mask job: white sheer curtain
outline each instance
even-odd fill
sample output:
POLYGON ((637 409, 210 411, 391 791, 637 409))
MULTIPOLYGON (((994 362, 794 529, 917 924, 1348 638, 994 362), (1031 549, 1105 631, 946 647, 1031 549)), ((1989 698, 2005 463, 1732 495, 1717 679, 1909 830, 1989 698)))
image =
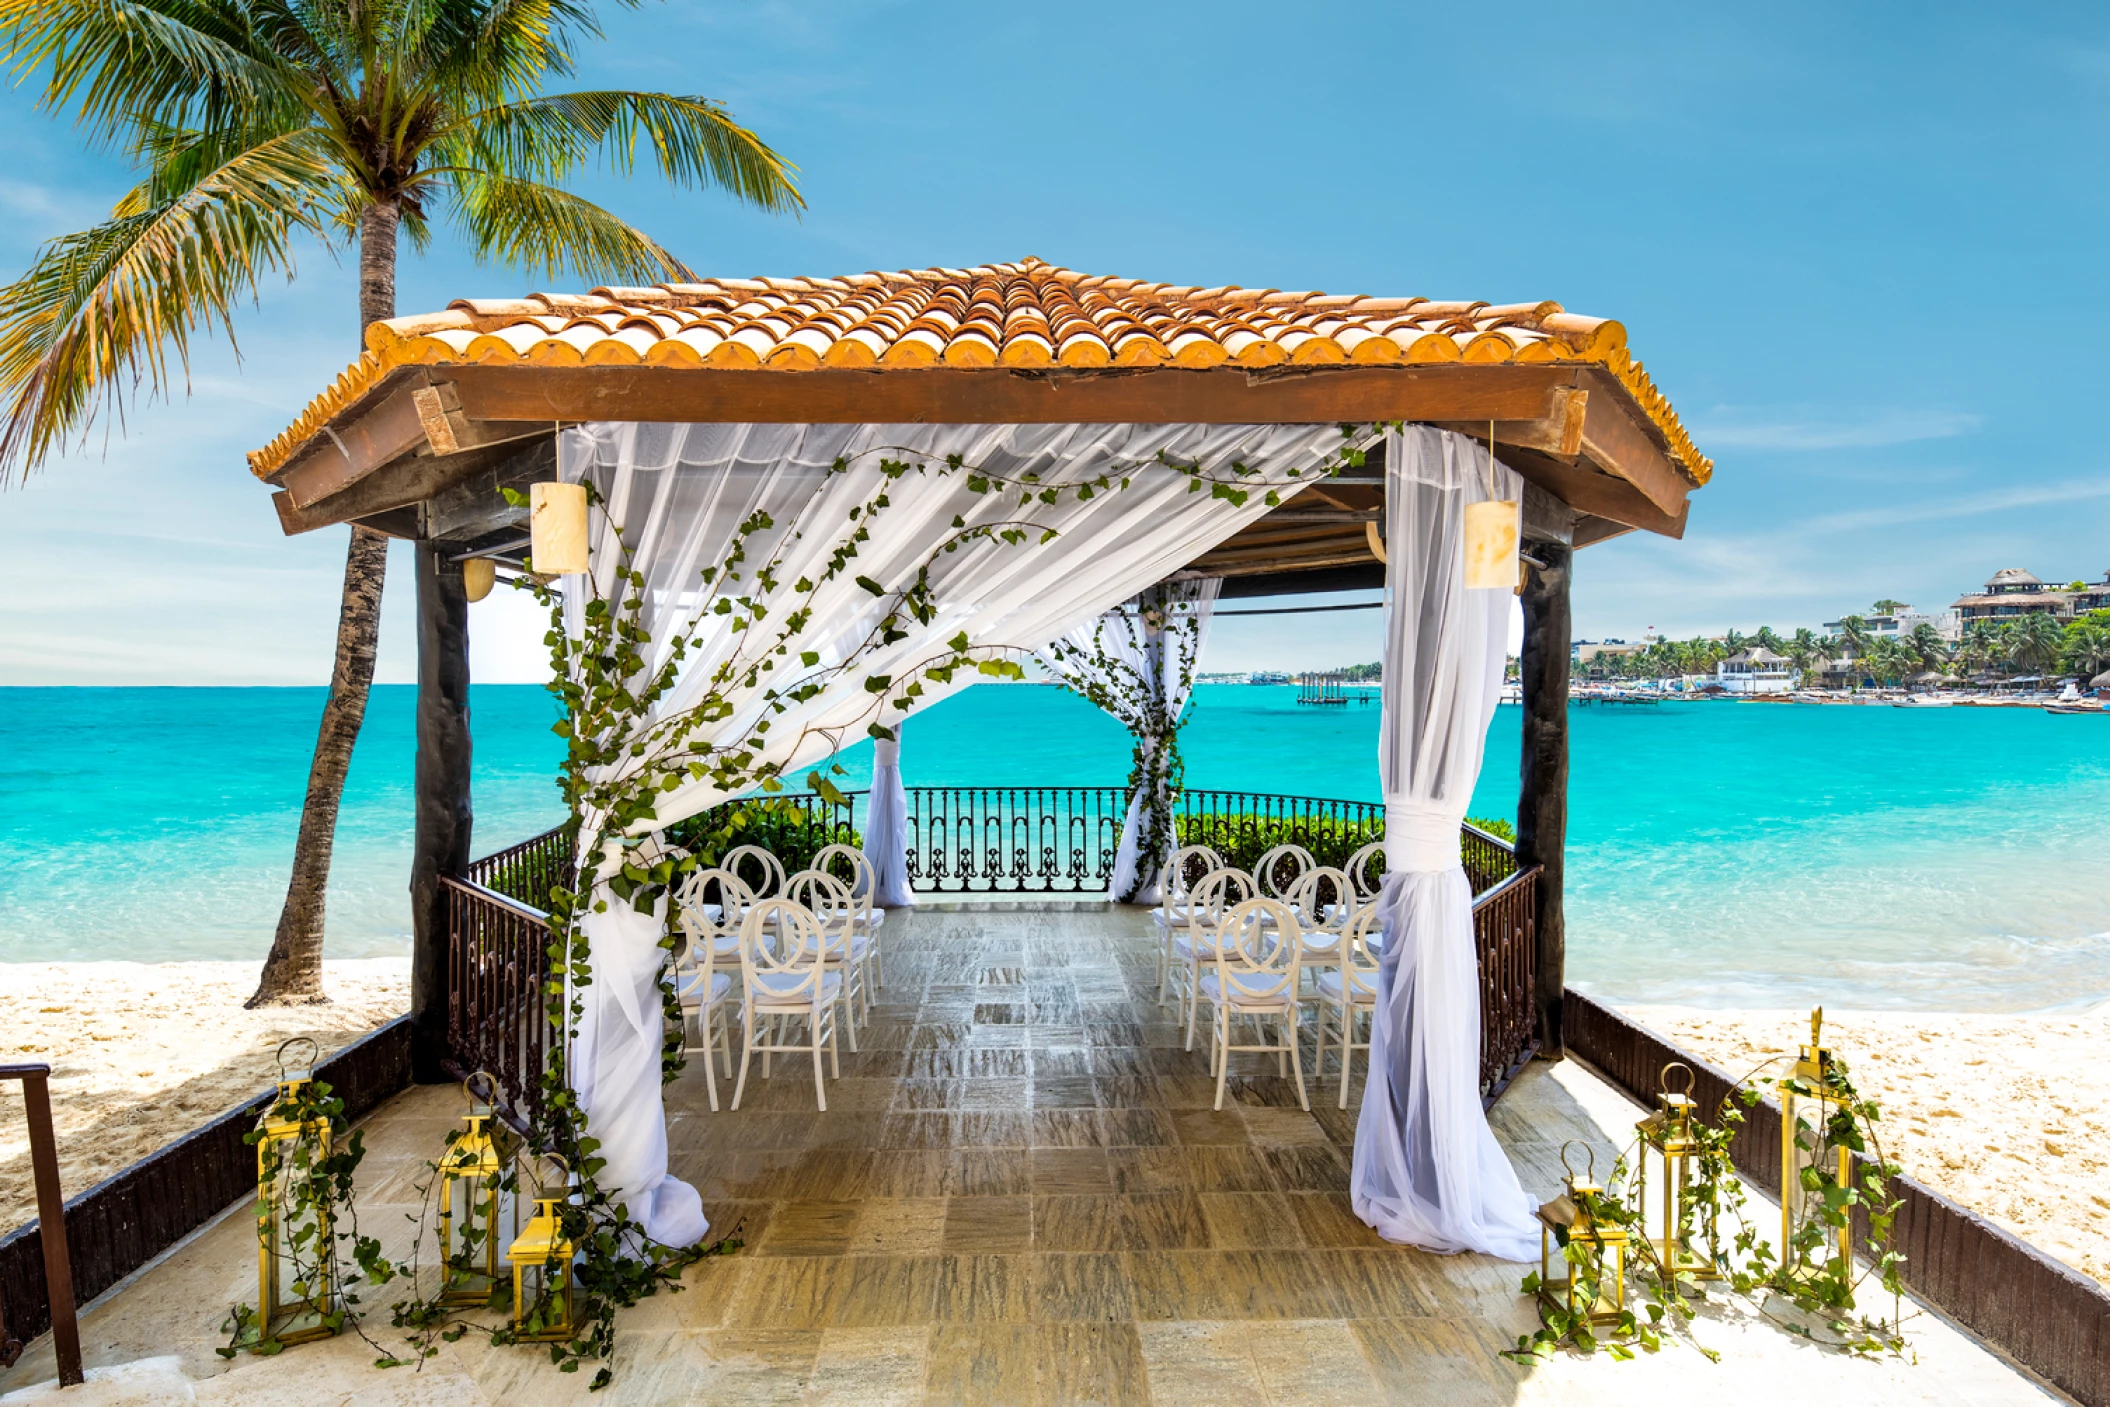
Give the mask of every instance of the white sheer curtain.
MULTIPOLYGON (((639 625, 648 633, 647 669, 658 668, 687 639, 681 674, 642 728, 695 709, 724 661, 755 658, 790 614, 799 580, 819 582, 805 625, 784 641, 783 670, 718 686, 729 707, 698 736, 733 743, 769 724, 754 765, 775 764, 789 777, 865 733, 872 699, 866 677, 909 674, 963 631, 975 645, 1033 649, 1176 571, 1268 510, 1264 495, 1299 488, 1343 441, 1337 425, 885 425, 659 424, 614 422, 565 429, 560 439, 560 477, 594 484, 606 509, 595 516, 591 546, 596 595, 609 597, 624 545, 645 581, 639 625), (897 592, 927 566, 937 608, 934 617, 836 672, 888 610, 857 577, 897 592), (1130 487, 1022 504, 1016 492, 975 492, 973 468, 1058 486, 1130 478, 1130 487), (1243 504, 1197 491, 1159 456, 1229 476, 1237 465, 1243 504), (886 494, 848 570, 823 583, 829 560, 858 525, 851 512, 886 494), (957 525, 1031 524, 1020 545, 976 540, 939 554, 957 525), (806 679, 819 688, 777 714, 766 693, 806 679), (746 609, 716 614, 719 602, 746 595, 769 614, 745 630, 746 609), (888 473, 886 462, 940 465, 958 455, 961 471, 888 473), (771 526, 745 535, 743 562, 727 561, 742 527, 760 513, 771 526)), ((657 984, 665 915, 637 915, 599 880, 581 920, 594 972, 570 1069, 606 1164, 599 1181, 659 1241, 685 1245, 707 1229, 695 1191, 667 1174, 659 1057, 661 1021, 657 984)), ((657 802, 657 824, 668 825, 731 797, 716 778, 689 779, 657 802)), ((919 707, 973 681, 965 671, 950 685, 924 680, 919 707)), ((572 591, 565 600, 568 629, 582 633, 586 595, 572 591)), ((600 874, 615 862, 582 856, 581 874, 600 874)), ((599 818, 586 816, 581 833, 597 834, 599 818)), ((624 770, 653 765, 632 757, 624 770)))
POLYGON ((873 863, 877 882, 872 903, 881 908, 911 907, 916 903, 909 882, 906 852, 907 801, 900 766, 901 745, 898 727, 894 738, 875 738, 873 770, 862 846, 873 863))
MULTIPOLYGON (((1042 653, 1043 663, 1119 719, 1146 753, 1143 765, 1148 773, 1179 726, 1222 584, 1221 577, 1162 584, 1111 611, 1042 653)), ((1168 805, 1167 787, 1161 782, 1139 784, 1130 797, 1114 861, 1107 899, 1148 905, 1159 902, 1159 867, 1165 857, 1140 855, 1151 789, 1168 805)))
POLYGON ((1463 517, 1467 502, 1521 498, 1520 478, 1468 438, 1422 425, 1387 434, 1387 582, 1380 763, 1386 810, 1386 878, 1380 899, 1384 941, 1365 1092, 1354 1151, 1350 1190, 1356 1214, 1387 1239, 1445 1253, 1476 1251, 1510 1260, 1531 1260, 1540 1245, 1533 1207, 1484 1117, 1479 1090, 1479 987, 1469 884, 1460 863, 1460 835, 1500 691, 1512 594, 1504 589, 1467 590, 1463 583, 1463 517))

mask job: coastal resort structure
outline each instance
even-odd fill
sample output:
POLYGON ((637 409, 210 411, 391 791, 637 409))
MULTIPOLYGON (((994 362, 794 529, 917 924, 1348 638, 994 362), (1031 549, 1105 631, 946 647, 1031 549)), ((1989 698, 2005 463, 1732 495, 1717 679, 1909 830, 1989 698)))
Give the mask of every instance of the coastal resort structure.
POLYGON ((1751 646, 1716 663, 1716 684, 1729 695, 1750 696, 1786 694, 1793 691, 1799 681, 1799 671, 1785 658, 1762 646, 1751 646))
POLYGON ((2031 614, 2047 614, 2063 625, 2091 611, 2110 607, 2110 572, 2098 583, 2077 582, 2065 587, 2047 584, 2025 569, 2009 568, 1997 571, 1980 592, 1961 596, 1951 607, 1963 629, 1978 621, 2003 622, 2031 614))

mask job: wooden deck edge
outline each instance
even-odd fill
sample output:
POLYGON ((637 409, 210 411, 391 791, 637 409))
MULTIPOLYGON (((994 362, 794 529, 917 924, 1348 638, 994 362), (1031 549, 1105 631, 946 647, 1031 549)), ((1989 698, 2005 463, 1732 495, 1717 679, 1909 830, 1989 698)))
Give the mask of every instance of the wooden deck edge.
MULTIPOLYGON (((1895 1242, 1905 1258, 1903 1280, 1910 1292, 2087 1407, 2110 1407, 2110 1290, 1917 1180, 1903 1174, 1893 1181, 1901 1205, 1894 1227, 1895 1242)), ((1702 1111, 1712 1111, 1734 1086, 1732 1076, 1616 1012, 1569 987, 1563 1000, 1567 1048, 1644 1106, 1653 1106, 1661 1067, 1674 1059, 1692 1067, 1696 1076, 1693 1094, 1702 1111)), ((1768 1099, 1750 1113, 1730 1149, 1736 1168, 1763 1186, 1776 1186, 1779 1174, 1779 1111, 1768 1099)))
MULTIPOLYGON (((68 1199, 64 1206, 77 1304, 84 1306, 237 1201, 255 1192, 255 1155, 243 1141, 272 1093, 268 1088, 135 1163, 68 1199)), ((410 1084, 411 1023, 405 1015, 367 1034, 324 1061, 315 1072, 345 1101, 347 1118, 358 1119, 410 1084)), ((26 1343, 49 1331, 50 1321, 39 1222, 33 1221, 0 1238, 0 1316, 11 1335, 26 1343)))

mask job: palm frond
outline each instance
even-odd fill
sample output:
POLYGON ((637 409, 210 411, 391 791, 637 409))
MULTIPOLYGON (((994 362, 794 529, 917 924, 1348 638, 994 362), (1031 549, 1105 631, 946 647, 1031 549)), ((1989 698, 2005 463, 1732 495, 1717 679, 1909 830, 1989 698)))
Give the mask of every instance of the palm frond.
POLYGON ((297 232, 314 229, 318 204, 331 196, 337 176, 314 131, 300 131, 243 151, 165 203, 140 208, 91 229, 48 242, 23 276, 0 290, 0 393, 5 419, 0 428, 0 475, 21 464, 25 472, 88 427, 106 404, 121 413, 126 393, 144 382, 154 394, 169 389, 169 352, 187 370, 190 335, 197 330, 229 329, 233 302, 245 294, 254 297, 261 274, 293 271, 289 243, 297 232))
POLYGON ((245 7, 233 0, 0 0, 0 26, 6 61, 23 77, 47 63, 51 68, 40 104, 52 111, 75 105, 82 123, 101 140, 119 139, 146 122, 178 127, 253 126, 267 113, 283 114, 303 101, 300 86, 249 25, 245 7))
POLYGON ((466 114, 442 135, 439 145, 456 165, 528 179, 561 179, 598 155, 611 168, 625 176, 634 170, 641 145, 648 145, 659 174, 677 185, 718 188, 772 213, 805 208, 794 180, 795 168, 712 99, 626 91, 588 91, 535 97, 466 114))
POLYGON ((517 266, 529 273, 574 273, 591 280, 639 282, 693 277, 688 268, 651 238, 608 211, 559 188, 487 172, 467 172, 453 176, 454 211, 479 259, 517 266))

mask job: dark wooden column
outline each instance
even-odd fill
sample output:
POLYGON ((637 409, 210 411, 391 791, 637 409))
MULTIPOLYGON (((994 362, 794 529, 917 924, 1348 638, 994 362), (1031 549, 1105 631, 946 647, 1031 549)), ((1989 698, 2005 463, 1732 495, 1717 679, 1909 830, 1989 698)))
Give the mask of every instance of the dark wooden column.
POLYGON ((1573 549, 1564 542, 1526 539, 1525 551, 1544 566, 1527 568, 1522 594, 1523 624, 1520 671, 1523 718, 1517 854, 1520 865, 1544 867, 1537 886, 1537 1000, 1542 1057, 1557 1060, 1564 1054, 1562 1019, 1565 966, 1563 883, 1568 777, 1568 699, 1571 642, 1570 579, 1573 549))
POLYGON ((412 979, 413 1076, 422 1083, 444 1081, 439 1062, 447 1051, 447 926, 440 877, 464 874, 470 857, 472 823, 467 602, 460 565, 448 561, 449 545, 421 541, 416 548, 418 673, 414 854, 410 887, 414 927, 412 979))

